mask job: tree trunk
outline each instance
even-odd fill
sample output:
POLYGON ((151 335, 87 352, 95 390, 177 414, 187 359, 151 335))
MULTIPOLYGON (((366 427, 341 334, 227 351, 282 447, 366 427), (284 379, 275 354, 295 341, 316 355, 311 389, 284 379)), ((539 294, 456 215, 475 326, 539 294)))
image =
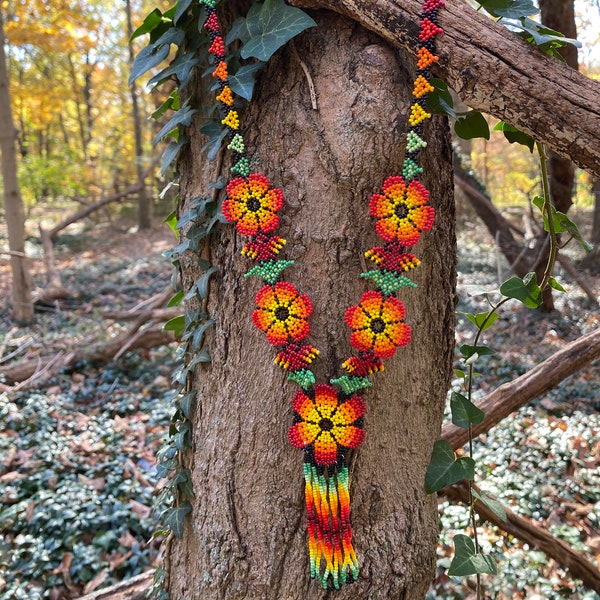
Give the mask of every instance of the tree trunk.
MULTIPOLYGON (((281 229, 287 241, 285 257, 297 261, 285 275, 314 301, 311 342, 322 350, 314 369, 321 383, 340 375, 340 364, 351 351, 343 314, 369 286, 360 278, 362 254, 378 240, 368 213, 369 198, 389 175, 401 173, 402 155, 414 73, 414 63, 359 25, 328 12, 317 12, 318 24, 269 61, 242 125, 252 161, 286 196, 281 229), (298 60, 304 61, 316 89, 317 110, 312 109, 307 78, 298 60)), ((292 422, 291 399, 296 389, 273 363, 274 351, 250 321, 259 282, 242 277, 249 265, 240 254, 242 241, 232 227, 224 227, 214 236, 211 259, 221 270, 220 283, 211 290, 208 309, 218 324, 210 345, 211 365, 198 371, 194 384, 198 399, 193 419, 193 450, 186 458, 196 495, 183 539, 174 541, 168 563, 170 597, 188 600, 235 599, 300 600, 332 597, 309 578, 302 454, 289 445, 286 434, 292 422)), ((438 516, 435 498, 424 495, 424 479, 433 443, 439 435, 453 352, 455 261, 454 214, 449 136, 445 120, 436 116, 426 128, 427 148, 423 151, 424 180, 437 214, 433 229, 415 248, 423 262, 413 277, 419 287, 401 294, 413 332, 411 343, 397 352, 363 395, 367 405, 365 443, 350 458, 353 538, 361 566, 358 581, 335 593, 338 600, 361 598, 414 600, 424 597, 434 571, 438 516)), ((221 174, 199 152, 203 144, 197 124, 188 131, 193 143, 180 162, 182 209, 221 174)), ((199 275, 196 257, 182 257, 183 286, 188 290, 199 275)))
MULTIPOLYGON (((144 177, 142 161, 143 157, 142 128, 139 109, 137 85, 135 81, 130 84, 130 89, 132 105, 132 113, 136 158, 136 169, 138 180, 142 187, 138 193, 138 229, 142 230, 151 228, 152 224, 151 212, 152 208, 151 199, 144 184, 144 177)), ((131 0, 126 0, 125 4, 127 24, 127 34, 129 39, 133 33, 131 7, 131 0)), ((132 70, 135 56, 133 46, 130 40, 128 45, 129 53, 129 66, 131 72, 132 70)))
POLYGON ((16 132, 12 116, 8 74, 4 46, 3 17, 0 8, 0 148, 2 156, 2 171, 4 191, 4 203, 5 215, 8 232, 12 278, 13 317, 17 322, 28 323, 33 320, 33 306, 31 292, 32 283, 29 269, 28 260, 24 254, 25 230, 25 220, 22 200, 19 189, 17 177, 16 132))

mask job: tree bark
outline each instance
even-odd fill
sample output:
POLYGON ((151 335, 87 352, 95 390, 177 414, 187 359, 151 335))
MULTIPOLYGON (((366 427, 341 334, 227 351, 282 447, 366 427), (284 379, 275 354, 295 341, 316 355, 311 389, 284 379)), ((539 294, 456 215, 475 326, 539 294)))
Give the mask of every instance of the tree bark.
POLYGON ((19 188, 17 176, 16 141, 17 135, 12 116, 9 80, 4 45, 3 14, 0 6, 0 149, 2 156, 2 172, 4 192, 4 203, 5 215, 8 232, 12 281, 12 313, 15 320, 24 324, 33 321, 33 306, 31 293, 32 283, 28 261, 24 253, 25 233, 25 220, 23 204, 19 188))
MULTIPOLYGON (((310 342, 322 350, 314 368, 319 382, 339 375, 340 364, 350 352, 349 335, 343 319, 345 308, 356 303, 368 286, 360 277, 362 253, 377 242, 368 213, 368 201, 387 176, 400 172, 414 66, 382 40, 348 20, 323 11, 314 15, 320 27, 307 31, 295 42, 297 56, 289 46, 272 58, 258 84, 250 110, 244 113, 243 133, 253 161, 286 196, 281 232, 287 240, 286 257, 296 261, 285 277, 313 299, 310 342), (311 108, 310 85, 297 57, 303 61, 311 77, 318 109, 311 108)), ((274 352, 250 320, 259 283, 242 277, 249 265, 239 253, 244 243, 231 227, 221 228, 211 246, 212 262, 221 268, 221 281, 210 290, 209 311, 218 324, 210 345, 211 365, 196 372, 197 404, 193 418, 193 451, 184 459, 192 474, 195 496, 183 539, 173 541, 168 563, 170 597, 191 600, 233 599, 300 600, 332 597, 309 577, 302 457, 286 440, 292 420, 291 399, 296 390, 273 363, 274 352)), ((428 145, 422 156, 426 175, 424 181, 438 214, 432 232, 424 234, 415 251, 424 261, 414 276, 419 287, 401 295, 414 333, 410 344, 396 353, 363 396, 367 404, 366 441, 350 460, 354 540, 361 566, 359 580, 336 593, 336 599, 378 598, 411 600, 424 597, 434 569, 437 528, 436 499, 425 496, 423 483, 433 443, 438 436, 451 366, 454 318, 455 250, 450 146, 446 121, 436 116, 425 129, 428 145)), ((220 174, 199 152, 204 142, 195 126, 190 129, 191 146, 180 161, 182 210, 220 174)), ((195 256, 182 257, 183 288, 188 289, 200 274, 195 256)))
MULTIPOLYGON (((564 156, 568 156, 579 166, 600 175, 600 84, 574 71, 567 65, 543 53, 503 27, 459 0, 446 0, 446 6, 440 11, 439 20, 445 32, 438 40, 439 63, 433 70, 454 88, 464 102, 473 108, 502 119, 526 132, 564 156)), ((400 3, 390 0, 294 0, 292 4, 309 8, 326 8, 350 17, 394 44, 414 53, 417 47, 422 0, 404 0, 400 3)))
MULTIPOLYGON (((142 129, 138 99, 138 90, 135 81, 130 84, 131 103, 136 157, 136 169, 138 181, 142 186, 138 193, 138 229, 142 230, 151 228, 152 224, 152 209, 151 198, 148 194, 144 182, 145 177, 143 172, 142 163, 143 156, 142 129)), ((130 0, 125 0, 125 5, 127 25, 127 31, 128 39, 131 38, 133 31, 131 9, 131 4, 130 0)), ((128 45, 129 55, 129 66, 131 72, 134 61, 134 48, 130 40, 128 45)))
POLYGON ((594 199, 594 205, 592 225, 590 240, 592 244, 600 244, 600 177, 594 179, 592 187, 592 192, 594 199))

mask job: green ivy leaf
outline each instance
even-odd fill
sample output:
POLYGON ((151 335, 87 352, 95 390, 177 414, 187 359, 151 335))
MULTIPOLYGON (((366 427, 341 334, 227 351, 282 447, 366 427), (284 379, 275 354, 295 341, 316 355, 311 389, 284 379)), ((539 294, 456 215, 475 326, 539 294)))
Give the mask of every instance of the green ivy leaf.
POLYGON ((181 302, 183 298, 184 294, 183 290, 179 290, 175 295, 171 297, 166 306, 171 307, 178 306, 181 302))
POLYGON ((501 503, 490 496, 483 492, 479 492, 472 488, 471 491, 472 496, 481 502, 502 521, 505 522, 507 521, 507 517, 506 512, 504 508, 501 503))
POLYGON ((203 299, 207 298, 208 292, 208 286, 209 280, 211 276, 219 271, 219 268, 216 266, 212 266, 201 275, 196 283, 199 295, 203 299))
MULTIPOLYGON (((245 59, 253 57, 265 62, 269 60, 274 53, 291 39, 306 29, 317 25, 315 21, 302 10, 288 5, 282 0, 266 0, 262 6, 257 23, 258 27, 258 34, 253 34, 250 40, 241 47, 241 56, 245 59)), ((247 23, 252 22, 247 18, 247 23)))
POLYGON ((566 292, 566 290, 554 277, 550 277, 548 281, 550 287, 558 291, 567 293, 566 292))
MULTIPOLYGON (((583 237, 577 226, 566 214, 556 210, 555 206, 551 204, 550 206, 550 210, 554 227, 555 233, 568 233, 580 244, 582 248, 588 252, 593 251, 593 246, 586 241, 583 237)), ((542 213, 545 231, 549 231, 549 225, 547 215, 543 212, 544 198, 539 196, 533 198, 532 202, 542 213)))
POLYGON ((163 16, 161 11, 157 8, 156 8, 146 16, 143 22, 132 34, 129 41, 132 41, 138 37, 151 32, 157 28, 163 21, 163 16))
POLYGON ((174 210, 166 217, 164 221, 177 237, 178 239, 179 237, 179 233, 177 229, 177 215, 175 210, 174 210))
POLYGON ((463 457, 456 459, 455 454, 450 445, 446 440, 439 440, 435 442, 431 459, 425 478, 425 489, 428 494, 436 492, 447 486, 464 479, 470 480, 474 480, 474 470, 475 464, 474 460, 468 457, 463 457))
POLYGON ((448 571, 448 576, 464 576, 473 575, 478 573, 497 574, 497 567, 496 563, 492 557, 481 554, 476 554, 474 542, 467 536, 460 534, 454 535, 455 555, 448 571))
POLYGON ((163 520, 164 525, 170 528, 174 535, 179 539, 183 537, 184 521, 186 515, 192 511, 192 507, 189 501, 184 501, 180 506, 171 508, 167 511, 163 520))
POLYGON ((201 152, 208 152, 208 159, 211 161, 215 159, 219 151, 228 132, 228 129, 222 126, 219 122, 213 121, 209 121, 201 127, 201 132, 209 138, 206 144, 201 148, 201 152))
POLYGON ((490 313, 488 312, 474 314, 472 313, 464 313, 471 323, 472 323, 479 329, 483 332, 490 328, 498 318, 498 313, 494 312, 490 313))
POLYGON ((484 138, 489 141, 490 137, 490 133, 489 126, 485 118, 480 111, 471 110, 463 117, 461 117, 455 122, 454 127, 456 134, 461 138, 467 140, 475 138, 484 138))
POLYGON ((464 344, 459 347, 459 349, 464 358, 467 359, 476 354, 480 356, 492 355, 496 352, 491 348, 487 346, 483 345, 474 345, 464 344))
POLYGON ((148 85, 151 86, 156 84, 160 84, 174 76, 177 78, 178 88, 179 90, 183 89, 188 82, 189 81, 191 72, 194 66, 198 64, 199 60, 195 53, 187 53, 176 58, 169 66, 162 70, 149 80, 148 85))
POLYGON ((181 17, 185 14, 192 3, 192 0, 178 0, 177 3, 175 13, 173 19, 173 23, 177 24, 181 17))
POLYGON ((164 175, 167 170, 178 157, 183 147, 185 147, 190 141, 188 136, 182 134, 176 142, 170 142, 163 151, 161 165, 160 176, 164 175))
POLYGON ((179 127, 179 125, 190 126, 192 117, 197 111, 189 106, 185 106, 176 112, 173 116, 161 129, 154 139, 153 144, 155 145, 168 134, 179 127))
POLYGON ((427 96, 427 104, 429 109, 435 113, 447 115, 457 120, 458 116, 454 109, 452 96, 446 83, 440 79, 436 78, 430 78, 430 84, 434 87, 434 91, 429 93, 427 96))
POLYGON ((520 18, 520 17, 533 15, 538 13, 539 9, 533 5, 532 0, 480 0, 479 3, 486 11, 496 18, 506 17, 509 18, 520 18))
POLYGON ((542 304, 542 293, 537 283, 537 279, 534 273, 529 273, 522 279, 516 276, 512 277, 502 284, 499 291, 506 297, 516 299, 520 301, 526 306, 530 308, 536 308, 542 304))
POLYGON ((185 325, 185 319, 184 315, 180 315, 173 318, 166 322, 163 327, 163 331, 173 331, 176 338, 180 336, 184 329, 185 325))
POLYGON ((456 392, 451 393, 451 403, 452 423, 458 427, 468 429, 470 424, 479 424, 483 422, 485 415, 485 413, 471 402, 468 398, 463 395, 456 392))
POLYGON ((532 137, 506 122, 500 121, 494 128, 494 130, 502 131, 506 139, 511 143, 517 143, 526 146, 532 154, 535 146, 535 142, 532 137))
POLYGON ((252 99, 253 91, 257 73, 264 67, 265 63, 261 61, 260 61, 247 65, 245 65, 238 69, 236 73, 229 77, 229 86, 235 94, 249 101, 252 99))

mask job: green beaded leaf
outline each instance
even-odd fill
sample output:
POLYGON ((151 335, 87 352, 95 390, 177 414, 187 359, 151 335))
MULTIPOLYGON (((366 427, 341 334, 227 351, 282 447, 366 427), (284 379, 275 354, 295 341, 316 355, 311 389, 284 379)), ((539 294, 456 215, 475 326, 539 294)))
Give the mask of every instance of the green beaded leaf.
POLYGON ((268 260, 260 263, 255 266, 246 273, 245 277, 257 276, 271 284, 273 284, 278 281, 284 269, 294 264, 294 260, 268 260))
POLYGON ((423 148, 427 146, 427 142, 417 135, 414 131, 410 131, 407 135, 406 141, 407 151, 410 152, 416 152, 423 148))
POLYGON ((306 390, 315 384, 316 380, 314 375, 311 370, 305 369, 295 371, 291 372, 288 376, 288 380, 293 381, 299 385, 302 389, 306 390))
POLYGON ((416 287, 418 285, 405 276, 391 271, 383 270, 373 270, 365 273, 361 273, 361 277, 372 279, 380 290, 386 295, 390 295, 398 289, 402 287, 416 287))
POLYGON ((352 376, 343 376, 336 379, 331 379, 329 383, 339 386, 344 394, 350 395, 359 390, 372 386, 372 384, 366 377, 352 376))
POLYGON ((250 166, 249 162, 247 158, 243 157, 231 168, 231 172, 247 177, 250 172, 250 166))
POLYGON ((423 168, 419 167, 419 166, 416 162, 409 158, 404 161, 402 174, 406 181, 411 181, 423 172, 423 168))

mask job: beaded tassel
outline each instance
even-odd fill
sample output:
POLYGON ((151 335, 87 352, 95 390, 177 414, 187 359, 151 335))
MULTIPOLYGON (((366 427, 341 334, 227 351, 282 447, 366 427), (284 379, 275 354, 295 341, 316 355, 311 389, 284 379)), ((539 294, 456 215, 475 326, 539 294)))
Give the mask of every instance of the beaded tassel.
POLYGON ((437 23, 437 12, 445 4, 440 0, 425 0, 420 27, 417 76, 413 92, 416 101, 411 107, 402 176, 387 177, 380 194, 372 195, 369 207, 384 245, 372 248, 364 254, 375 263, 375 269, 361 275, 375 282, 378 289, 364 292, 359 303, 346 311, 345 320, 352 332, 350 342, 358 352, 341 365, 349 374, 319 385, 309 367, 319 354, 318 348, 303 342, 308 335, 312 302, 289 282, 282 281, 283 271, 294 262, 278 257, 287 241, 275 234, 284 202, 283 191, 273 187, 264 175, 251 172, 227 66, 224 41, 215 7, 217 0, 200 0, 207 12, 204 26, 210 37, 209 53, 215 66, 212 74, 217 83, 220 120, 227 130, 233 160, 231 171, 235 176, 226 187, 227 195, 222 207, 225 218, 235 224, 237 231, 248 238, 241 253, 255 263, 245 276, 258 276, 264 282, 257 294, 252 320, 277 350, 275 363, 289 372, 288 378, 301 388, 293 398, 294 421, 288 432, 289 444, 304 451, 304 472, 310 575, 318 580, 325 589, 337 589, 358 579, 359 566, 352 540, 347 452, 361 445, 364 438, 363 419, 366 409, 364 401, 356 392, 371 385, 366 376, 384 370, 382 359, 392 357, 398 348, 408 343, 412 329, 404 322, 405 306, 394 294, 400 287, 416 285, 404 274, 419 266, 420 260, 405 249, 416 244, 422 231, 428 231, 433 226, 434 210, 428 203, 429 193, 417 179, 423 170, 418 161, 420 150, 428 145, 423 138, 423 122, 432 116, 425 110, 427 94, 434 90, 430 82, 430 66, 439 60, 435 53, 435 37, 443 32, 437 23))

